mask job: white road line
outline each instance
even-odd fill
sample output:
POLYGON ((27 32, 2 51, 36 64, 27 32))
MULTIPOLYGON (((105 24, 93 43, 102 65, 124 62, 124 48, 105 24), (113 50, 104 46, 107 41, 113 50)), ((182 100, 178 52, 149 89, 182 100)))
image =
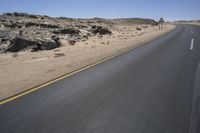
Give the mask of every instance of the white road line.
POLYGON ((194 46, 194 39, 192 37, 190 48, 190 50, 193 50, 194 46))
POLYGON ((193 34, 194 33, 191 29, 191 33, 193 34))

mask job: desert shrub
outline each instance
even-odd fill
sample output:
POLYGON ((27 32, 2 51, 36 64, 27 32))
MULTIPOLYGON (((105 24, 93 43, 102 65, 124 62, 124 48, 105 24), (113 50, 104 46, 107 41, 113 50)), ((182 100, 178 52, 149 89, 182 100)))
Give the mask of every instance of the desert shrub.
POLYGON ((66 55, 63 53, 55 53, 54 57, 62 57, 66 55))
POLYGON ((136 30, 141 31, 142 29, 140 27, 136 27, 136 30))

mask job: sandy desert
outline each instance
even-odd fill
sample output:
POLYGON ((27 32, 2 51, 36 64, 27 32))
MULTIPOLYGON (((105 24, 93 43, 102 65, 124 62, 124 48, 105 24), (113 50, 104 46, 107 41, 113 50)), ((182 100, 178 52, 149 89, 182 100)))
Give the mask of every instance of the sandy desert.
POLYGON ((151 19, 141 19, 137 18, 121 19, 104 19, 100 18, 84 19, 75 19, 60 17, 62 18, 52 18, 47 16, 33 15, 21 13, 8 13, 0 16, 0 91, 0 100, 4 99, 11 96, 48 81, 60 76, 88 65, 116 54, 142 45, 170 31, 175 28, 175 25, 166 23, 163 30, 158 30, 157 22, 151 19))

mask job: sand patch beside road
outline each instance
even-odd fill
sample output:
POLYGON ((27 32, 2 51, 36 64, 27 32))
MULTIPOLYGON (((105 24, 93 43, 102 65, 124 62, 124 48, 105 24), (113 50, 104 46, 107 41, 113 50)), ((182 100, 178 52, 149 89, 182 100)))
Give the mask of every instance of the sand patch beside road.
POLYGON ((5 53, 0 55, 0 100, 4 99, 38 85, 55 78, 66 73, 70 72, 79 68, 103 59, 107 57, 131 48, 135 47, 153 39, 175 28, 175 25, 166 25, 164 30, 158 30, 158 27, 154 26, 150 26, 139 31, 133 26, 118 26, 114 27, 113 31, 111 36, 107 35, 103 36, 94 36, 87 40, 77 42, 75 46, 65 46, 49 51, 33 52, 27 51, 15 53, 5 53))

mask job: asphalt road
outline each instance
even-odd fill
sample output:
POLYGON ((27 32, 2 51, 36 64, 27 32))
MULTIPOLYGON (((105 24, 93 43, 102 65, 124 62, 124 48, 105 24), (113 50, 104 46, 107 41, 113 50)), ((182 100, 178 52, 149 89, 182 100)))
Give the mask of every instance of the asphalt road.
POLYGON ((111 59, 96 66, 88 69, 29 94, 20 98, 0 106, 0 133, 200 133, 200 102, 200 68, 199 64, 200 58, 200 26, 178 25, 176 29, 161 37, 145 45, 139 47, 126 53, 111 59))

